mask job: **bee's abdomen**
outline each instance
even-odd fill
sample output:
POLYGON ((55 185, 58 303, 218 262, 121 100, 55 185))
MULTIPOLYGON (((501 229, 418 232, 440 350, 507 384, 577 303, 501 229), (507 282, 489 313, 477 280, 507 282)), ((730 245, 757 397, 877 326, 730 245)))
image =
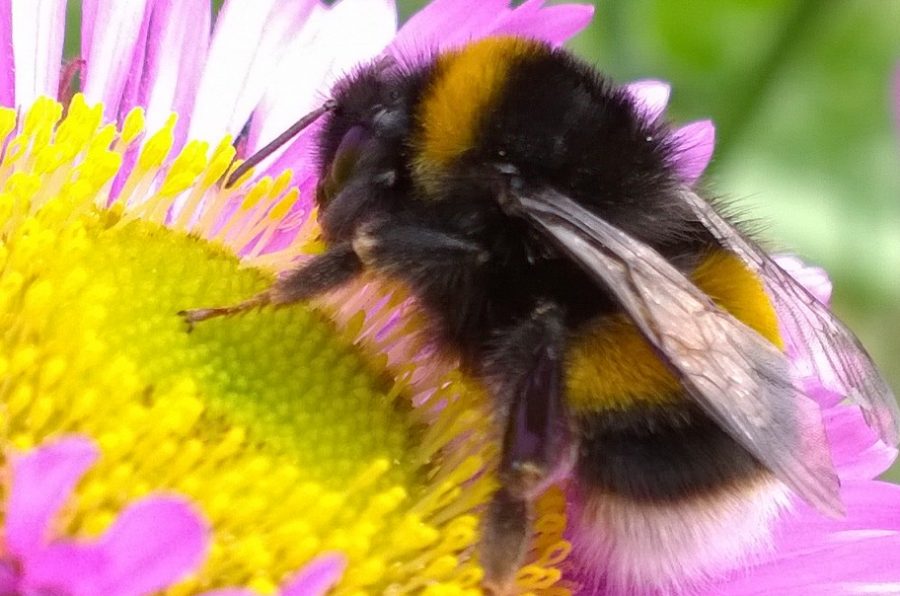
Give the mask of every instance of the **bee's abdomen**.
MULTIPOLYGON (((581 437, 579 475, 593 490, 640 502, 675 501, 713 493, 720 489, 750 481, 768 473, 761 464, 702 411, 692 400, 663 357, 651 347, 630 318, 621 313, 597 317, 583 325, 573 334, 566 353, 566 401, 577 422, 581 437)), ((759 280, 734 256, 724 251, 714 251, 705 256, 691 273, 694 282, 723 308, 778 346, 780 342, 774 311, 759 280)))
POLYGON ((580 416, 576 421, 581 436, 577 475, 587 490, 645 503, 675 502, 687 499, 712 496, 719 491, 754 482, 768 472, 753 456, 737 443, 694 405, 682 399, 674 399, 668 404, 633 406, 627 409, 593 413, 580 416))
POLYGON ((596 584, 597 592, 625 594, 691 594, 709 578, 749 564, 770 546, 773 523, 787 503, 787 488, 755 459, 692 404, 683 398, 664 404, 582 415, 576 421, 581 435, 574 477, 577 478, 572 516, 576 519, 573 540, 579 565, 588 572, 588 584, 596 584))

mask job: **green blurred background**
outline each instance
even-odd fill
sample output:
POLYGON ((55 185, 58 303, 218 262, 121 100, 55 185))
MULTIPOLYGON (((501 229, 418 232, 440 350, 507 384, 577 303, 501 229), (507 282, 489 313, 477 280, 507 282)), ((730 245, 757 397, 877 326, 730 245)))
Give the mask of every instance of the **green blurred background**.
MULTIPOLYGON (((669 114, 676 122, 711 117, 717 126, 717 147, 707 178, 714 191, 733 200, 747 215, 764 223, 764 236, 771 248, 792 251, 828 269, 835 283, 834 310, 856 330, 896 389, 900 389, 900 139, 900 133, 893 118, 891 85, 895 66, 900 64, 900 0, 601 0, 591 26, 569 45, 573 50, 619 81, 657 77, 671 82, 674 89, 669 114)), ((400 0, 401 20, 426 3, 421 0, 400 0)), ((67 56, 77 55, 77 24, 67 39, 67 56)), ((70 23, 78 22, 80 2, 69 1, 70 23)), ((900 482, 899 465, 890 476, 900 482)))

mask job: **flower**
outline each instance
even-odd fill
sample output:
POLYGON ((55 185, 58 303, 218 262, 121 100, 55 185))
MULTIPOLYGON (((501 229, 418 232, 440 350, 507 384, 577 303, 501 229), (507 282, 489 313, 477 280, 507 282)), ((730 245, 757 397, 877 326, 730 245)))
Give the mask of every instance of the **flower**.
MULTIPOLYGON (((98 457, 98 449, 89 439, 79 436, 68 436, 38 447, 23 455, 13 454, 8 457, 11 472, 4 512, 3 555, 0 559, 0 592, 7 594, 53 593, 88 596, 98 594, 121 596, 148 594, 170 585, 196 568, 206 554, 208 540, 206 524, 184 499, 168 496, 146 497, 127 507, 100 539, 78 541, 49 536, 59 524, 62 508, 78 481, 98 457)), ((343 555, 330 553, 316 557, 278 590, 282 596, 307 596, 323 593, 340 579, 346 564, 343 555)), ((243 589, 224 589, 206 593, 202 596, 255 596, 255 592, 243 589)))
MULTIPOLYGON (((715 128, 711 120, 701 120, 683 125, 674 132, 673 136, 678 146, 676 167, 685 181, 692 184, 698 180, 709 164, 712 157, 715 143, 715 128)), ((643 108, 643 116, 651 121, 661 117, 667 105, 671 89, 669 85, 661 80, 639 80, 629 84, 625 87, 637 101, 639 106, 643 108)))
MULTIPOLYGON (((209 40, 198 34, 212 21, 208 2, 93 2, 83 4, 83 90, 64 105, 53 100, 61 74, 32 66, 59 63, 63 13, 0 7, 0 43, 16 48, 0 79, 7 108, 0 109, 0 314, 4 330, 0 352, 0 400, 4 409, 4 441, 23 451, 72 432, 89 437, 104 456, 75 489, 65 534, 87 538, 107 534, 123 506, 161 490, 188 500, 204 520, 208 556, 165 589, 174 595, 231 589, 232 593, 306 593, 338 582, 336 591, 476 592, 482 573, 473 555, 480 506, 493 490, 491 429, 482 396, 445 366, 428 364, 409 328, 417 323, 395 317, 402 295, 350 290, 340 301, 257 312, 203 325, 188 335, 176 311, 200 305, 233 302, 258 290, 315 246, 315 220, 310 217, 308 135, 302 136, 232 189, 217 184, 238 155, 250 153, 306 107, 333 78, 383 51, 406 52, 435 38, 434 19, 453 13, 461 36, 523 30, 559 43, 589 20, 591 8, 528 2, 514 10, 494 1, 491 13, 445 0, 429 7, 431 16, 411 21, 394 41, 394 6, 379 0, 349 0, 331 7, 311 1, 226 2, 209 40), (387 375, 384 355, 400 364, 387 375)), ((532 554, 518 581, 522 591, 561 590, 559 563, 565 555, 563 500, 557 491, 543 500, 532 554)))
MULTIPOLYGON (((184 308, 234 302, 252 294, 318 246, 311 199, 316 180, 309 153, 316 130, 314 125, 229 190, 217 184, 235 165, 320 101, 333 80, 383 52, 407 61, 492 33, 517 33, 561 44, 590 20, 591 7, 527 1, 514 9, 504 0, 436 0, 397 31, 394 6, 386 0, 345 0, 331 6, 312 0, 228 1, 214 20, 207 0, 92 1, 82 4, 83 93, 51 100, 68 84, 59 69, 65 2, 17 3, 0 0, 0 44, 16 51, 0 53, 0 163, 0 394, 5 444, 39 455, 73 432, 103 456, 71 493, 62 530, 47 543, 48 567, 59 571, 83 552, 119 555, 113 536, 140 503, 188 502, 206 558, 174 557, 165 577, 134 572, 132 595, 162 588, 170 594, 246 594, 386 591, 461 594, 476 593, 482 573, 473 555, 481 506, 496 486, 490 471, 496 443, 483 395, 422 348, 415 332, 419 325, 402 292, 364 280, 316 305, 293 305, 205 323, 188 335, 175 313, 184 308), (160 490, 178 497, 151 497, 160 490)), ((516 585, 521 592, 565 594, 578 586, 562 572, 570 566, 564 494, 555 489, 540 499, 529 559, 516 585)), ((708 120, 681 128, 678 166, 687 182, 696 180, 712 156, 714 128, 708 120)), ((669 86, 645 80, 629 87, 653 119, 665 109, 669 86)), ((30 551, 6 543, 6 585, 26 580, 32 568, 30 551)), ((146 541, 161 529, 134 526, 125 536, 146 541)), ((5 512, 8 527, 21 518, 8 499, 5 512)))
MULTIPOLYGON (((342 555, 334 553, 328 553, 319 556, 305 565, 303 569, 285 582, 278 590, 278 596, 317 596, 325 593, 339 581, 346 567, 346 558, 342 555)), ((204 592, 203 596, 257 596, 257 592, 250 590, 238 588, 226 589, 204 592)))
POLYGON ((181 579, 203 559, 207 547, 206 526, 185 500, 168 496, 148 496, 128 506, 101 537, 95 540, 72 540, 57 536, 62 507, 70 497, 76 484, 98 457, 98 450, 92 442, 82 437, 65 437, 32 450, 26 454, 9 454, 7 458, 10 473, 10 485, 6 487, 5 522, 3 534, 3 554, 0 558, 0 592, 7 594, 60 593, 75 596, 101 594, 113 596, 151 593, 181 579))

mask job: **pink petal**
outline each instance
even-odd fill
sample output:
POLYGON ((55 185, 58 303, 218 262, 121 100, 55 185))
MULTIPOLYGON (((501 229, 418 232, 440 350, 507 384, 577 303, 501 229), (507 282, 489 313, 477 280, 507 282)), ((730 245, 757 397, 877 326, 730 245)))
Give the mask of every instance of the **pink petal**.
MULTIPOLYGON (((257 178, 266 175, 276 176, 283 170, 289 168, 294 170, 294 184, 300 186, 302 191, 315 188, 315 182, 312 178, 317 175, 318 170, 314 156, 322 121, 315 123, 299 134, 280 152, 276 152, 272 159, 264 160, 257 170, 257 178)), ((312 201, 312 195, 307 192, 301 192, 301 199, 308 199, 310 206, 312 201)))
POLYGON ((410 18, 400 30, 391 45, 391 54, 411 61, 425 52, 432 52, 455 46, 486 35, 491 25, 498 17, 498 13, 503 14, 509 12, 507 0, 434 0, 410 18))
MULTIPOLYGON (((329 553, 317 557, 284 583, 278 593, 281 596, 319 596, 324 594, 340 580, 346 568, 347 562, 346 558, 343 554, 335 553, 329 553)), ((201 596, 259 596, 255 591, 241 588, 227 588, 202 593, 201 596)))
POLYGON ((0 594, 7 594, 12 595, 16 594, 20 587, 20 573, 15 562, 0 560, 0 594))
POLYGON ((276 68, 288 46, 289 41, 299 34, 305 21, 316 5, 316 0, 256 0, 252 2, 239 0, 226 2, 217 18, 206 63, 198 86, 188 134, 189 138, 216 142, 226 133, 237 135, 243 128, 276 74, 276 68))
POLYGON ((900 535, 893 533, 889 535, 868 537, 860 536, 858 540, 852 540, 852 536, 847 536, 847 541, 831 544, 823 548, 751 570, 747 576, 730 580, 727 584, 709 592, 716 595, 726 595, 844 596, 855 593, 878 594, 897 594, 900 586, 900 535))
POLYGON ((273 80, 254 115, 249 140, 249 153, 266 144, 307 112, 321 104, 324 94, 339 79, 352 72, 354 68, 375 58, 396 34, 396 8, 392 0, 343 0, 328 10, 318 9, 287 47, 273 80))
POLYGON ((684 181, 691 184, 699 178, 708 165, 712 157, 715 143, 715 129, 711 120, 702 120, 682 126, 673 133, 677 153, 676 158, 676 166, 684 181))
POLYGON ((775 542, 779 556, 787 556, 788 553, 805 551, 811 548, 819 548, 825 543, 834 541, 834 535, 842 533, 866 530, 893 532, 900 532, 900 486, 891 483, 869 480, 845 479, 841 488, 841 496, 847 507, 846 516, 839 518, 832 518, 824 516, 807 504, 798 501, 790 513, 785 515, 776 528, 775 542))
POLYGON ((896 125, 900 130, 900 65, 894 70, 893 85, 893 95, 892 93, 894 116, 896 125))
MULTIPOLYGON (((150 15, 142 24, 132 64, 118 110, 119 119, 135 106, 145 107, 146 129, 152 132, 159 130, 173 111, 180 115, 175 124, 173 154, 182 148, 189 124, 187 116, 192 105, 199 72, 207 50, 210 22, 210 3, 206 0, 154 0, 148 7, 150 15)), ((138 155, 139 147, 134 146, 125 154, 123 164, 111 187, 110 196, 115 199, 130 174, 138 155)))
POLYGON ((100 545, 110 556, 112 566, 107 571, 101 594, 139 594, 152 592, 175 582, 185 576, 202 562, 205 557, 209 541, 208 528, 198 513, 183 500, 171 497, 152 497, 143 500, 126 509, 102 539, 100 545))
POLYGON ((809 265, 799 258, 793 255, 784 254, 775 256, 775 261, 795 279, 799 282, 821 302, 828 305, 832 294, 833 285, 827 273, 823 268, 809 265))
POLYGON ((21 574, 16 561, 8 561, 0 559, 0 594, 17 594, 20 587, 21 574))
POLYGON ((560 46, 586 27, 593 17, 594 6, 590 4, 567 4, 543 7, 546 0, 529 0, 500 18, 491 29, 491 34, 502 34, 523 36, 543 40, 555 46, 560 46))
POLYGON ((803 504, 798 504, 796 510, 778 527, 774 557, 759 566, 729 578, 710 594, 851 594, 850 586, 866 586, 873 593, 895 593, 900 580, 900 487, 892 484, 868 481, 848 481, 842 489, 842 496, 848 508, 847 517, 837 520, 824 517, 803 504), (882 583, 881 592, 874 592, 882 583))
POLYGON ((146 110, 146 126, 149 131, 160 130, 172 111, 182 115, 176 124, 176 151, 182 144, 187 132, 188 122, 187 115, 191 110, 200 72, 207 53, 211 20, 211 8, 209 0, 159 0, 154 6, 150 18, 144 69, 138 94, 133 104, 144 106, 146 110))
POLYGON ((102 577, 107 561, 107 553, 94 545, 83 545, 72 542, 57 542, 37 551, 22 561, 21 592, 39 594, 45 591, 50 593, 59 592, 68 596, 86 595, 97 589, 97 578, 102 577))
POLYGON ((0 0, 0 106, 15 107, 15 69, 13 47, 12 18, 12 0, 0 0))
POLYGON ((154 10, 163 0, 148 0, 144 17, 141 21, 137 36, 134 42, 133 51, 130 63, 114 117, 119 120, 125 116, 131 108, 142 104, 143 86, 146 71, 149 48, 147 42, 151 16, 154 10))
POLYGON ((184 501, 170 497, 151 497, 138 502, 124 511, 99 542, 89 544, 67 543, 59 542, 23 562, 28 585, 35 587, 54 587, 74 596, 89 596, 100 594, 107 596, 137 596, 153 593, 182 579, 202 562, 207 550, 208 530, 199 515, 184 501))
POLYGON ((72 491, 86 471, 97 459, 99 452, 92 442, 85 438, 74 436, 61 439, 34 449, 23 455, 12 455, 12 476, 5 516, 5 544, 12 553, 20 557, 27 557, 50 538, 51 521, 69 497, 72 491))
POLYGON ((319 596, 324 594, 340 580, 347 566, 347 559, 343 554, 335 553, 329 553, 318 557, 306 565, 295 575, 283 585, 280 592, 281 596, 319 596))
POLYGON ((571 4, 543 7, 545 0, 529 0, 515 9, 510 9, 508 0, 436 0, 428 5, 407 21, 391 44, 389 52, 406 63, 414 64, 436 51, 442 51, 493 34, 520 35, 544 40, 554 45, 559 45, 586 26, 593 14, 593 6, 585 4, 571 4))
POLYGON ((669 100, 671 90, 671 86, 666 82, 657 80, 648 79, 636 81, 625 85, 625 90, 632 96, 636 103, 638 108, 646 120, 653 121, 657 119, 662 115, 666 108, 669 100))
POLYGON ((29 107, 38 96, 57 97, 65 24, 66 0, 12 0, 12 39, 15 64, 15 99, 18 106, 29 107))
POLYGON ((865 480, 874 478, 889 468, 897 457, 897 449, 880 441, 877 432, 866 423, 859 408, 851 406, 842 405, 823 411, 823 418, 834 463, 842 480, 865 480))
POLYGON ((100 8, 100 4, 105 0, 82 0, 81 47, 81 58, 87 58, 89 49, 87 45, 93 38, 93 30, 100 8))
POLYGON ((85 0, 82 24, 82 55, 87 63, 82 74, 84 94, 89 102, 104 102, 104 116, 109 119, 117 118, 129 78, 138 76, 144 56, 142 37, 146 35, 147 23, 155 0, 133 0, 126 2, 115 0, 85 0), (96 22, 103 26, 94 28, 96 22))
MULTIPOLYGON (((329 90, 324 81, 330 68, 328 55, 319 48, 327 42, 320 34, 323 25, 332 11, 322 4, 315 3, 300 31, 290 40, 278 65, 276 75, 252 114, 247 142, 242 156, 250 155, 263 146, 298 119, 319 105, 327 96, 329 90)), ((265 170, 257 166, 258 177, 265 170)))

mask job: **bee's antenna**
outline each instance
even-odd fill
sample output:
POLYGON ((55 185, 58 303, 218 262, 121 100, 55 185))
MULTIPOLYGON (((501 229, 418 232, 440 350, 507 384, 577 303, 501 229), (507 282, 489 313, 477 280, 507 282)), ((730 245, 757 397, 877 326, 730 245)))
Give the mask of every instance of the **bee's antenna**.
POLYGON ((248 171, 259 163, 327 112, 333 111, 337 105, 335 100, 329 99, 316 109, 306 114, 272 141, 251 156, 233 171, 229 176, 225 184, 225 188, 229 188, 248 171))

